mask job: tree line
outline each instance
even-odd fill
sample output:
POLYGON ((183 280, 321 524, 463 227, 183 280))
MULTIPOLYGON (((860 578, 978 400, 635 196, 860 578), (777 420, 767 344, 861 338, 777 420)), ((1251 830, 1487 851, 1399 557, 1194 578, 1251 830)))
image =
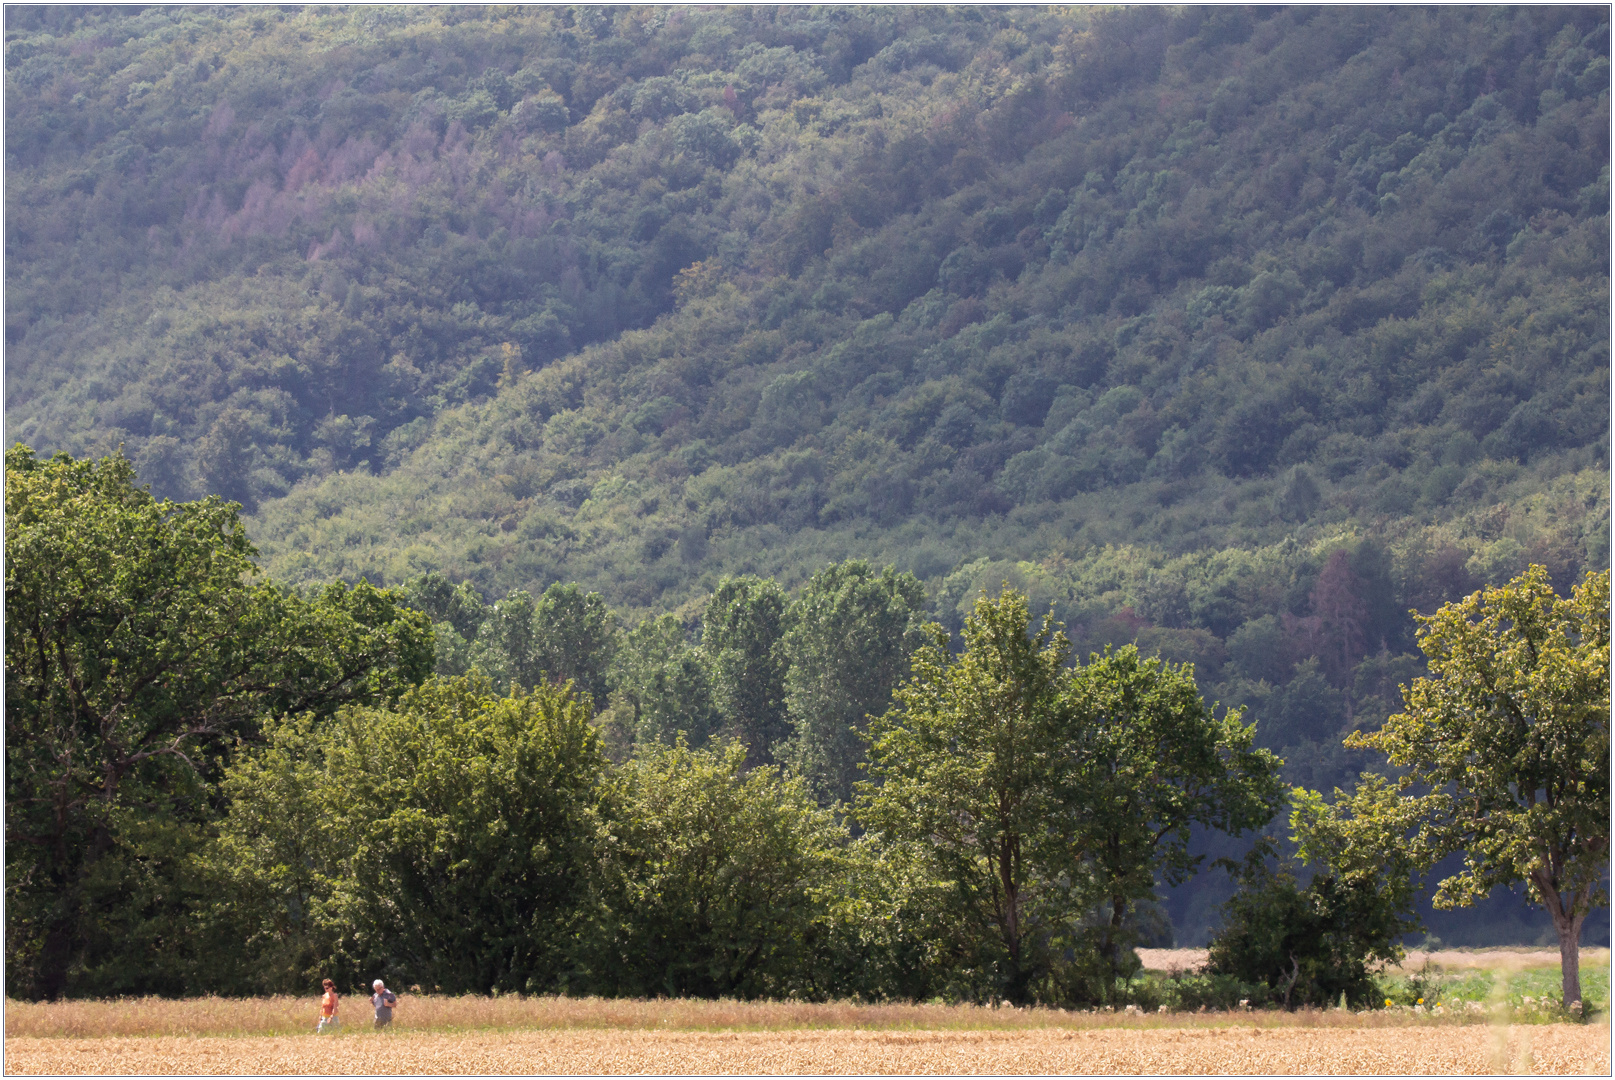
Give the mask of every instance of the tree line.
MULTIPOLYGON (((1360 741, 1389 753, 1394 779, 1370 777, 1331 798, 1281 784, 1278 757, 1256 745, 1254 725, 1203 700, 1192 670, 1123 646, 1074 662, 1066 635, 1013 588, 977 596, 958 636, 918 618, 918 584, 858 562, 829 566, 794 598, 761 579, 728 581, 710 601, 699 644, 664 617, 618 635, 600 599, 565 586, 488 605, 432 575, 401 591, 335 584, 306 595, 263 581, 231 504, 159 502, 137 484, 127 459, 42 459, 20 445, 7 453, 7 993, 24 996, 297 991, 326 976, 448 991, 1003 1001, 1074 1006, 1151 999, 1167 1004, 1370 1002, 1369 965, 1398 955, 1400 935, 1414 928, 1411 877, 1454 849, 1470 853, 1469 869, 1440 888, 1456 904, 1499 882, 1526 880, 1572 945, 1608 866, 1608 575, 1591 575, 1570 600, 1557 599, 1542 570, 1443 610, 1420 633, 1434 673, 1407 690, 1406 711, 1360 741), (1259 837, 1214 945, 1211 973, 1165 985, 1139 980, 1135 945, 1150 937, 1157 890, 1206 869, 1190 843, 1195 829, 1259 837), (1309 881, 1278 860, 1265 831, 1284 805, 1309 881)), ((1580 995, 1567 959, 1565 1003, 1580 995)))
POLYGON ((781 764, 803 777, 819 800, 827 804, 850 799, 864 751, 857 735, 867 715, 883 713, 919 642, 926 609, 925 590, 912 575, 852 560, 823 568, 793 597, 774 580, 748 576, 723 579, 700 613, 698 638, 676 616, 666 613, 625 630, 598 593, 586 593, 576 584, 553 584, 537 599, 520 590, 488 606, 467 582, 453 587, 440 573, 425 574, 402 587, 405 597, 434 621, 437 675, 451 676, 479 670, 499 686, 565 682, 594 707, 608 753, 620 759, 639 747, 684 737, 697 750, 712 739, 731 738, 745 745, 748 765, 781 764))

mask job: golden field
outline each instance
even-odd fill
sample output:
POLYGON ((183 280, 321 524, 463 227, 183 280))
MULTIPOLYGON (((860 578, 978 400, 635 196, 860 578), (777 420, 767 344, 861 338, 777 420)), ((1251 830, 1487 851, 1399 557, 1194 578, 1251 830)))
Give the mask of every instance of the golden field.
POLYGON ((1563 1074, 1609 1073, 1608 1026, 1434 1027, 1270 1027, 1244 1025, 1215 1028, 1123 1028, 938 1031, 807 1030, 727 1032, 608 1030, 352 1033, 342 1036, 200 1037, 6 1038, 7 1073, 285 1074, 472 1073, 495 1074, 710 1074, 1139 1073, 1488 1074, 1507 1072, 1563 1074))
MULTIPOLYGON (((1353 1012, 1333 1009, 1188 1013, 1080 1012, 1041 1008, 990 1007, 971 1005, 760 1002, 542 997, 416 996, 403 993, 391 1034, 461 1034, 495 1032, 604 1030, 720 1034, 798 1031, 981 1032, 1089 1031, 1122 1027, 1145 1030, 1193 1028, 1399 1028, 1488 1022, 1486 1016, 1416 1016, 1394 1011, 1353 1012)), ((155 998, 39 1003, 7 1001, 5 1028, 8 1048, 16 1039, 96 1039, 112 1037, 212 1038, 286 1035, 300 1037, 313 1031, 319 999, 283 996, 252 999, 207 998, 179 1000, 155 998)), ((345 1039, 371 1034, 367 1005, 363 997, 344 999, 345 1039)))
MULTIPOLYGON (((311 1034, 319 1005, 314 997, 163 999, 6 1004, 5 1071, 16 1074, 732 1073, 1039 1073, 1608 1074, 1611 1068, 1609 1024, 1511 1023, 1508 1009, 1434 1015, 1398 1009, 1353 1012, 1341 1009, 1183 1013, 1088 1012, 961 1005, 760 1002, 422 995, 405 991, 391 1032, 371 1032, 363 995, 343 1000, 349 1028, 332 1037, 311 1034)), ((1506 976, 1556 965, 1558 954, 1532 950, 1486 950, 1429 957, 1450 970, 1485 968, 1506 976)), ((1154 970, 1188 969, 1199 960, 1194 950, 1140 951, 1154 970)), ((1608 950, 1583 950, 1583 971, 1608 962, 1608 950)))

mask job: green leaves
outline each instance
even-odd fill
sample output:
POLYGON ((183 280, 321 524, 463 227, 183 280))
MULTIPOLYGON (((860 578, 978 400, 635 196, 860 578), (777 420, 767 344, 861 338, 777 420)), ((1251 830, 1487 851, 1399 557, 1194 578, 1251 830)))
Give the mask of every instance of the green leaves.
POLYGON ((750 576, 723 579, 707 603, 702 620, 702 650, 709 659, 713 680, 714 700, 733 734, 747 744, 749 765, 772 761, 773 747, 790 733, 786 713, 786 662, 782 640, 789 623, 786 596, 777 581, 750 576))
POLYGON ((791 626, 781 642, 790 667, 785 680, 786 702, 794 734, 779 756, 805 778, 822 803, 850 800, 863 750, 856 733, 862 730, 868 717, 886 712, 918 640, 919 615, 924 605, 924 589, 915 577, 889 566, 878 572, 865 560, 851 560, 826 566, 809 580, 790 609, 791 626))
POLYGON ((816 992, 814 954, 847 837, 828 811, 818 808, 800 779, 785 778, 772 766, 745 770, 746 748, 737 741, 720 741, 703 750, 692 750, 681 738, 671 746, 651 746, 616 771, 604 785, 602 909, 590 952, 587 979, 600 992, 632 995, 782 997, 816 992))
POLYGON ((1449 795, 1443 804, 1433 803, 1418 842, 1431 856, 1458 848, 1470 852, 1465 871, 1441 883, 1437 904, 1463 903, 1485 894, 1493 885, 1524 880, 1547 868, 1555 892, 1587 892, 1578 904, 1594 903, 1608 850, 1609 673, 1608 573, 1590 574, 1568 600, 1554 595, 1544 569, 1538 565, 1503 587, 1485 589, 1422 620, 1420 644, 1428 656, 1433 677, 1416 680, 1405 692, 1405 711, 1391 717, 1380 731, 1353 736, 1349 744, 1379 749, 1403 772, 1402 786, 1424 785, 1449 795))
POLYGON ((1220 721, 1199 696, 1191 665, 1173 665, 1139 655, 1135 647, 1094 656, 1074 673, 1069 695, 1073 715, 1068 753, 1077 764, 1063 780, 1064 797, 1072 809, 1084 859, 1091 867, 1099 898, 1107 909, 1098 941, 1115 974, 1127 973, 1127 906, 1152 898, 1158 884, 1180 885, 1195 873, 1202 857, 1189 855, 1191 828, 1197 825, 1237 835, 1266 824, 1281 803, 1280 760, 1267 751, 1253 748, 1254 727, 1244 725, 1238 711, 1229 710, 1220 721))
POLYGON ((1007 590, 996 603, 982 595, 965 624, 965 652, 956 658, 949 652, 946 632, 934 624, 928 630, 930 640, 916 652, 909 681, 897 691, 898 704, 870 728, 871 781, 859 785, 858 819, 895 841, 912 841, 928 855, 958 897, 974 936, 986 935, 999 955, 998 991, 1017 1001, 1028 998, 1030 982, 1046 973, 1050 960, 1045 951, 1049 933, 1074 917, 1087 898, 1073 882, 1058 797, 1065 709, 1063 664, 1070 647, 1048 617, 1036 637, 1028 635, 1029 617, 1025 597, 1007 590))
POLYGON ((613 698, 613 720, 628 727, 633 743, 646 745, 671 744, 681 734, 698 748, 717 732, 719 717, 714 708, 709 662, 704 652, 688 643, 683 625, 670 614, 653 620, 647 620, 626 635, 609 672, 613 698))
POLYGON ((929 863, 950 901, 940 914, 988 973, 977 991, 1017 1000, 1107 1000, 1117 976, 1129 975, 1128 918, 1134 905, 1152 900, 1158 883, 1181 883, 1199 864, 1187 854, 1190 827, 1196 824, 1238 833, 1267 822, 1278 804, 1277 758, 1251 747, 1252 731, 1234 714, 1218 722, 1199 696, 1190 670, 1140 658, 1132 646, 1068 670, 1069 644, 1049 616, 1033 635, 1025 596, 1006 588, 995 601, 982 595, 965 621, 963 654, 953 656, 944 630, 932 625, 894 708, 871 727, 871 782, 861 783, 855 815, 871 829, 929 863), (1080 959, 1061 961, 1063 949, 1073 949, 1080 959))
POLYGON ((579 691, 589 695, 597 708, 603 706, 607 693, 607 672, 618 647, 620 634, 616 619, 597 592, 586 593, 575 584, 554 583, 536 600, 526 592, 518 589, 486 610, 470 654, 471 662, 500 684, 512 682, 527 689, 547 680, 557 684, 571 681, 579 691))
POLYGON ((1367 822, 1418 827, 1408 844, 1422 866, 1457 850, 1466 853, 1464 870, 1440 883, 1435 899, 1438 907, 1466 906, 1498 886, 1524 882, 1551 915, 1566 952, 1565 1003, 1575 996, 1575 943, 1588 910, 1608 901, 1602 882, 1609 859, 1609 572, 1589 573, 1568 600, 1554 595, 1545 567, 1534 566, 1502 587, 1488 587, 1421 619, 1420 641, 1433 674, 1404 689, 1405 711, 1392 716, 1378 732, 1352 734, 1346 744, 1382 750, 1400 772, 1399 789, 1426 792, 1390 801, 1377 786, 1356 810, 1367 822))
MULTIPOLYGON (((308 599, 256 580, 254 554, 232 506, 215 499, 179 504, 156 500, 135 485, 132 466, 120 455, 89 463, 60 455, 45 462, 20 445, 6 455, 6 773, 10 928, 24 951, 10 953, 15 988, 52 997, 68 988, 80 961, 74 955, 120 898, 88 908, 86 886, 107 876, 92 869, 120 848, 125 836, 163 823, 206 822, 212 786, 234 742, 253 739, 263 717, 301 711, 327 712, 343 702, 383 700, 423 677, 431 664, 431 627, 390 592, 333 584, 308 599)), ((186 900, 170 895, 167 917, 180 918, 186 900)))
POLYGON ((228 906, 260 950, 261 980, 287 989, 333 966, 355 982, 374 970, 394 979, 464 991, 510 990, 547 991, 564 984, 570 937, 583 913, 593 863, 595 790, 604 764, 586 704, 551 686, 499 697, 485 677, 428 680, 388 707, 350 707, 321 724, 303 720, 275 727, 270 745, 233 767, 227 788, 233 802, 220 839, 218 870, 234 892, 228 906))

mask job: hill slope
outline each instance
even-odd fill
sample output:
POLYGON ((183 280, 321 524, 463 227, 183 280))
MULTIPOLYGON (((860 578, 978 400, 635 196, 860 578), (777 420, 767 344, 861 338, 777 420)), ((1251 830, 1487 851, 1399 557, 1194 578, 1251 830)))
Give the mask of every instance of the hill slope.
MULTIPOLYGON (((1605 462, 1607 69, 1597 11, 1127 11, 1097 16, 1020 9, 959 18, 934 11, 580 11, 522 14, 148 11, 10 31, 10 397, 13 437, 81 452, 124 444, 161 490, 226 492, 260 511, 255 534, 282 575, 398 577, 446 565, 491 590, 577 577, 633 611, 672 608, 741 566, 797 578, 824 557, 856 552, 901 559, 931 581, 975 557, 1078 555, 1110 543, 1151 543, 1172 553, 1259 545, 1316 532, 1441 523, 1474 548, 1486 530, 1468 517, 1605 462)), ((1608 556, 1578 535, 1554 536, 1539 553, 1565 573, 1608 556)))

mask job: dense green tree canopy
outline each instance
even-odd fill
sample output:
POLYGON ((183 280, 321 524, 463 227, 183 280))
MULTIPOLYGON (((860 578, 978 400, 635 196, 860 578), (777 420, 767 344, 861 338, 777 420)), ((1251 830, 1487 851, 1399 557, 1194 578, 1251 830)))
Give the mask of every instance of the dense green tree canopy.
POLYGON ((610 993, 640 996, 786 997, 815 990, 811 957, 846 833, 809 796, 801 780, 784 778, 773 766, 745 770, 746 748, 737 741, 717 741, 707 750, 693 750, 681 740, 671 746, 656 746, 615 773, 604 794, 609 836, 602 849, 608 914, 588 971, 592 984, 610 993))
POLYGON ((1498 885, 1525 884, 1532 899, 1547 909, 1559 938, 1563 970, 1563 1004, 1581 1000, 1579 949, 1581 926, 1592 907, 1608 904, 1606 881, 1610 850, 1610 644, 1609 573, 1589 573, 1568 598, 1556 596, 1543 567, 1537 566, 1505 585, 1484 589, 1421 620, 1420 644, 1429 658, 1431 676, 1416 680, 1405 692, 1405 707, 1378 730, 1351 736, 1354 743, 1385 752, 1407 798, 1362 814, 1368 829, 1390 814, 1413 815, 1415 853, 1428 863, 1455 851, 1465 853, 1463 870, 1440 883, 1435 902, 1443 907, 1468 905, 1498 885))
MULTIPOLYGON (((68 992, 137 993, 185 984, 212 935, 243 932, 210 903, 219 777, 266 716, 390 691, 416 677, 424 626, 371 586, 400 585, 434 628, 428 667, 524 688, 570 681, 599 719, 603 750, 623 764, 675 737, 731 736, 800 777, 823 803, 848 799, 865 745, 853 732, 890 706, 926 618, 960 632, 980 592, 1006 582, 1063 624, 1078 656, 1131 644, 1257 727, 1251 744, 1281 755, 1285 782, 1328 792, 1373 763, 1348 732, 1380 726, 1426 669, 1412 618, 1541 564, 1560 593, 1609 562, 1608 11, 1598 7, 225 8, 74 6, 6 11, 6 420, 14 438, 91 460, 123 447, 158 497, 236 499, 268 573, 169 635, 162 602, 105 639, 147 626, 154 656, 236 612, 252 636, 195 653, 257 663, 258 691, 216 695, 219 726, 134 763, 117 787, 139 795, 76 901, 15 862, 8 972, 33 981, 51 920, 82 910, 68 992)), ((859 842, 827 904, 814 992, 969 995, 995 983, 956 937, 929 857, 859 842)), ((1420 909, 1433 932, 1468 945, 1532 939, 1539 932, 1494 898, 1460 917, 1420 909)), ((253 926, 273 982, 335 953, 291 922, 253 926)), ((1229 883, 1204 875, 1164 896, 1183 942, 1206 941, 1229 883)), ((49 770, 50 738, 26 743, 22 817, 87 778, 49 770)), ((1228 834, 1203 830, 1165 862, 1242 855, 1228 834)), ((146 684, 141 709, 170 694, 176 722, 206 678, 146 684)), ((188 581, 223 584, 239 535, 188 581)), ((85 795, 69 832, 90 844, 94 798, 85 795)))
POLYGON ((939 626, 914 657, 911 677, 897 691, 897 705, 871 727, 870 782, 862 784, 856 816, 870 828, 929 852, 965 923, 955 931, 977 941, 985 963, 998 970, 996 993, 1020 1004, 1043 996, 1063 940, 1095 899, 1088 876, 1073 857, 1078 845, 1059 784, 1073 765, 1064 755, 1072 704, 1065 698, 1068 644, 1049 619, 1033 635, 1024 597, 1008 591, 995 602, 982 595, 966 622, 963 653, 955 659, 939 626))
MULTIPOLYGON (((759 573, 794 587, 830 558, 892 560, 931 584, 976 559, 1081 559, 1121 542, 1181 556, 1369 533, 1390 542, 1434 526, 1472 577, 1534 557, 1567 581, 1607 560, 1603 503, 1501 528, 1492 516, 1579 474, 1607 489, 1607 35, 1601 8, 699 9, 152 9, 20 10, 8 24, 8 422, 37 447, 106 452, 122 440, 161 492, 211 491, 257 503, 252 529, 279 577, 400 582, 431 569, 474 580, 488 597, 573 579, 637 619, 701 599, 723 574, 759 573)), ((1463 595, 1419 559, 1411 592, 1463 595)), ((1365 648, 1410 646, 1407 627, 1372 627, 1365 648)))
POLYGON ((794 733, 781 755, 808 783, 821 800, 829 802, 850 800, 863 755, 860 735, 870 717, 886 712, 894 691, 907 672, 910 654, 918 642, 918 624, 924 601, 924 590, 911 574, 898 574, 889 566, 878 572, 865 561, 854 560, 822 568, 802 589, 791 609, 791 626, 781 642, 790 666, 786 678, 786 704, 794 733))
POLYGON ((711 676, 706 656, 688 641, 685 627, 673 616, 667 615, 642 623, 626 635, 611 671, 613 723, 625 726, 632 741, 643 744, 673 744, 681 735, 698 748, 719 731, 720 718, 714 707, 711 676))
MULTIPOLYGON (((549 990, 564 984, 572 925, 583 914, 593 858, 593 789, 603 764, 587 705, 546 684, 501 698, 484 678, 428 680, 388 707, 348 707, 324 725, 293 724, 280 727, 266 752, 249 758, 231 777, 232 813, 225 827, 225 854, 240 861, 224 868, 262 907, 242 906, 242 915, 258 915, 258 933, 290 936, 276 924, 300 916, 298 931, 324 946, 313 958, 338 967, 347 982, 359 983, 372 971, 399 983, 439 986, 448 991, 549 990)), ((294 973, 313 980, 318 968, 294 973)))
POLYGON ((976 963, 996 972, 992 993, 1017 1001, 1110 1000, 1116 980, 1136 970, 1127 918, 1136 906, 1154 901, 1158 886, 1181 884, 1201 861, 1188 853, 1193 824, 1235 834, 1265 825, 1279 805, 1278 759, 1252 747, 1253 731, 1233 712, 1219 720, 1200 698, 1190 671, 1139 658, 1131 647, 1067 669, 1069 644, 1048 616, 1033 635, 1025 596, 1006 588, 996 601, 981 595, 965 624, 963 652, 955 658, 941 627, 916 654, 911 677, 897 690, 898 705, 871 728, 871 781, 862 785, 857 817, 894 840, 914 845, 930 860, 963 922, 954 932, 975 943, 976 963))
POLYGON ((469 659, 497 680, 530 688, 543 682, 572 683, 601 707, 607 698, 607 670, 616 652, 618 633, 615 619, 598 593, 585 593, 576 585, 555 583, 536 599, 519 590, 492 605, 475 632, 475 646, 469 649, 469 659))
MULTIPOLYGON (((573 586, 492 603, 430 574, 401 594, 336 584, 306 598, 260 581, 232 506, 161 502, 135 486, 127 459, 41 461, 22 447, 8 457, 8 817, 8 971, 16 994, 291 991, 324 974, 475 990, 1113 1002, 1135 995, 1133 946, 1150 927, 1162 889, 1186 883, 1208 854, 1190 848, 1192 827, 1224 839, 1261 826, 1278 806, 1278 762, 1236 711, 1207 707, 1188 666, 1123 647, 1067 667, 1070 646, 1049 615, 1034 635, 1027 596, 1010 587, 975 602, 956 656, 945 626, 916 626, 922 595, 914 578, 856 560, 828 566, 793 597, 766 579, 730 582, 701 641, 676 615, 647 620, 619 639, 604 604, 573 586), (712 686, 760 657, 779 667, 790 724, 786 770, 749 761, 736 694, 712 686), (597 723, 586 684, 539 675, 499 696, 482 663, 609 654, 610 706, 597 723), (446 656, 474 670, 410 687, 446 656), (827 788, 869 766, 854 806, 827 788), (431 645, 431 619, 455 656, 431 645), (860 738, 875 706, 896 701, 860 738)), ((1601 876, 1596 760, 1607 755, 1606 578, 1592 575, 1569 603, 1554 598, 1542 569, 1426 620, 1462 646, 1431 647, 1434 677, 1407 690, 1410 711, 1365 740, 1412 739, 1410 723, 1496 739, 1520 713, 1536 726, 1507 761, 1524 771, 1477 828, 1461 787, 1483 771, 1394 750, 1409 796, 1376 776, 1329 804, 1302 788, 1292 793, 1297 853, 1320 869, 1309 885, 1265 868, 1266 841, 1247 860, 1215 945, 1217 975, 1287 1005, 1365 996, 1369 963, 1398 956, 1397 937, 1413 927, 1411 872, 1453 849, 1467 850, 1470 868, 1443 888, 1465 900, 1523 868, 1540 895, 1559 902, 1571 948, 1601 876), (1492 604, 1475 626, 1452 613, 1492 604)), ((1335 630, 1370 606, 1350 586, 1350 558, 1330 558, 1313 593, 1337 597, 1335 630)))
POLYGON ((1264 989, 1272 1001, 1288 1008, 1346 1003, 1360 1007, 1378 1005, 1372 970, 1405 959, 1401 939, 1421 925, 1414 911, 1419 861, 1404 841, 1413 815, 1385 777, 1364 773, 1361 784, 1349 794, 1337 790, 1333 804, 1305 788, 1292 788, 1290 823, 1299 861, 1314 867, 1305 884, 1293 859, 1275 862, 1272 839, 1264 836, 1232 872, 1241 889, 1223 905, 1219 930, 1209 949, 1209 970, 1264 989))
POLYGON ((158 500, 134 484, 134 467, 121 455, 94 461, 42 460, 20 445, 6 455, 6 798, 9 985, 55 998, 85 962, 81 949, 114 897, 93 897, 96 865, 146 823, 204 818, 221 759, 235 739, 253 736, 260 717, 386 699, 424 676, 431 662, 430 626, 391 592, 335 584, 307 598, 255 580, 254 554, 232 506, 216 499, 180 504, 158 500))
POLYGON ((1117 969, 1123 968, 1127 907, 1153 898, 1158 887, 1182 884, 1193 874, 1205 856, 1191 854, 1191 829, 1197 826, 1236 835, 1264 826, 1282 802, 1278 757, 1254 746, 1255 726, 1244 724, 1237 709, 1220 716, 1202 700, 1191 669, 1140 656, 1133 645, 1094 657, 1075 671, 1066 697, 1073 715, 1059 751, 1076 763, 1061 779, 1065 804, 1077 808, 1074 833, 1099 897, 1107 909, 1101 951, 1117 969))
POLYGON ((746 576, 722 580, 705 607, 702 618, 702 648, 711 666, 716 702, 732 733, 747 746, 749 765, 771 762, 773 747, 789 735, 785 683, 788 666, 781 641, 789 624, 786 594, 776 581, 746 576))

